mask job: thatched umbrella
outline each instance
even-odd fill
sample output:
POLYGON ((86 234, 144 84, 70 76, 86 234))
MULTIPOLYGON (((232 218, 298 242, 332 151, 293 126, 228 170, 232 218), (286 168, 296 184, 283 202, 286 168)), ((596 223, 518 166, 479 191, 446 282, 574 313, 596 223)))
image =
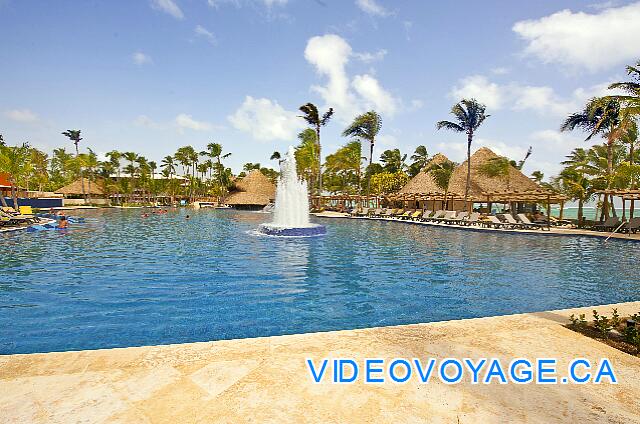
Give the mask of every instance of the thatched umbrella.
POLYGON ((105 194, 101 187, 97 184, 93 184, 89 185, 89 180, 85 178, 80 180, 80 178, 75 181, 67 185, 56 190, 55 193, 60 194, 67 196, 71 196, 82 195, 86 194, 98 196, 104 196, 105 194), (87 191, 87 186, 91 187, 90 188, 90 192, 87 191))
POLYGON ((430 166, 449 161, 449 160, 445 155, 438 153, 429 160, 423 169, 410 180, 408 182, 398 193, 401 194, 423 194, 427 193, 434 194, 436 193, 445 195, 447 191, 438 185, 432 173, 427 171, 430 166))
POLYGON ((239 208, 246 209, 254 209, 264 207, 275 199, 276 186, 267 177, 258 170, 254 170, 245 177, 239 180, 234 183, 234 188, 224 200, 226 204, 239 208))
MULTIPOLYGON (((472 202, 485 202, 490 203, 491 199, 488 193, 502 192, 506 193, 519 192, 532 192, 543 191, 542 187, 533 181, 519 170, 513 166, 509 167, 509 176, 490 176, 482 171, 483 166, 492 160, 500 157, 488 148, 482 147, 475 152, 471 157, 471 175, 470 182, 469 197, 472 202)), ((463 193, 465 189, 467 172, 467 160, 455 169, 451 177, 449 185, 449 191, 463 193)))

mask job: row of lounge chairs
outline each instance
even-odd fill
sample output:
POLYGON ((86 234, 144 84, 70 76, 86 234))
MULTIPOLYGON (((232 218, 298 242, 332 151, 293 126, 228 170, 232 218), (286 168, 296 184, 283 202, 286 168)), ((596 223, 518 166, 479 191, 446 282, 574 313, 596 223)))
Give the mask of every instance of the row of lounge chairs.
POLYGON ((37 216, 33 214, 31 207, 20 207, 20 211, 16 211, 14 208, 8 207, 2 207, 0 210, 0 227, 6 227, 27 226, 35 223, 41 221, 37 216))
POLYGON ((636 217, 630 218, 628 222, 623 223, 619 217, 610 217, 601 223, 595 224, 592 228, 597 231, 608 231, 610 232, 617 231, 625 233, 636 234, 640 228, 640 217, 636 217))
POLYGON ((548 225, 541 223, 531 222, 525 214, 518 214, 516 219, 510 214, 501 214, 502 221, 498 216, 491 215, 483 216, 477 212, 471 212, 473 213, 440 210, 436 211, 424 210, 384 209, 380 208, 376 209, 363 208, 350 212, 353 217, 388 218, 455 225, 466 225, 464 226, 477 225, 491 228, 512 229, 548 229, 548 225))

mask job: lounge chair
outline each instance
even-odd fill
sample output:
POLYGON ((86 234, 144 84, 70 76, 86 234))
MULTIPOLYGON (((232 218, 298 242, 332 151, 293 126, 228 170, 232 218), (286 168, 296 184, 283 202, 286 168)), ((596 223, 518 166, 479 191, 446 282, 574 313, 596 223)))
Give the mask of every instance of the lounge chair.
POLYGON ((487 215, 488 222, 485 222, 485 225, 492 228, 512 228, 511 224, 505 223, 499 220, 497 216, 491 215, 487 215))
POLYGON ((632 217, 634 218, 630 218, 628 222, 624 223, 624 224, 620 229, 621 232, 636 234, 637 232, 640 228, 640 217, 632 217))
MULTIPOLYGON (((5 214, 5 215, 17 218, 22 218, 32 223, 38 222, 39 218, 36 216, 32 214, 27 215, 21 213, 10 207, 3 207, 2 210, 5 214)), ((31 210, 30 206, 28 210, 31 210)))
POLYGON ((532 225, 525 224, 524 222, 519 222, 509 213, 505 213, 501 215, 505 220, 506 222, 512 226, 512 228, 523 229, 539 229, 540 227, 532 225))
POLYGON ((528 226, 533 229, 538 228, 536 229, 548 230, 549 228, 546 224, 536 223, 530 221, 528 217, 523 213, 519 213, 521 214, 517 214, 518 219, 524 224, 528 226))
POLYGON ((380 215, 383 211, 383 209, 379 208, 377 208, 377 209, 369 211, 369 216, 371 217, 375 217, 380 216, 380 215))
POLYGON ((435 222, 448 223, 451 219, 455 218, 456 212, 457 211, 445 211, 445 213, 442 217, 438 218, 434 218, 435 222))
POLYGON ((432 213, 434 211, 428 210, 424 210, 421 215, 420 214, 418 218, 415 219, 418 220, 423 221, 427 220, 432 213))
POLYGON ((621 221, 619 217, 611 217, 609 218, 608 218, 602 223, 594 225, 594 229, 598 231, 607 231, 611 230, 612 231, 616 229, 621 223, 621 221))
POLYGON ((438 210, 430 217, 426 217, 426 219, 423 215, 423 221, 432 221, 441 218, 443 215, 444 217, 445 211, 443 210, 438 210))
POLYGON ((424 212, 421 210, 417 210, 413 212, 408 219, 415 220, 422 216, 424 212))
POLYGON ((351 216, 353 217, 358 215, 360 211, 360 209, 359 208, 355 208, 351 210, 350 215, 351 216))
POLYGON ((464 219, 468 217, 469 213, 464 211, 457 213, 454 217, 450 218, 447 223, 450 224, 456 224, 461 223, 464 219))
POLYGON ((370 209, 368 208, 363 208, 358 211, 357 216, 367 216, 369 213, 370 209))
POLYGON ((401 215, 399 215, 399 218, 404 220, 409 219, 414 212, 414 210, 407 210, 401 215))
POLYGON ((401 218, 401 217, 404 213, 405 212, 404 209, 401 208, 399 209, 394 210, 390 216, 390 217, 395 218, 401 218))
POLYGON ((389 208, 385 209, 378 215, 381 217, 389 217, 395 213, 396 209, 387 209, 389 208))
POLYGON ((472 212, 466 219, 458 223, 466 226, 475 225, 479 223, 480 221, 479 222, 480 213, 476 212, 472 212))
POLYGON ((19 215, 7 213, 4 209, 0 211, 0 216, 2 219, 4 225, 11 225, 30 224, 34 222, 33 220, 19 215))

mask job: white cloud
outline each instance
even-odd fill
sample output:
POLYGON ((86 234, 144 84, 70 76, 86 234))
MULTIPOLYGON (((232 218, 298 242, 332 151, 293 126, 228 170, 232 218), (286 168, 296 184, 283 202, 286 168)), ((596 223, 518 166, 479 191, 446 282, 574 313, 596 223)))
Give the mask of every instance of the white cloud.
POLYGON ((376 79, 369 75, 365 74, 366 75, 356 75, 352 81, 352 85, 355 90, 362 98, 364 100, 366 109, 374 109, 380 113, 392 115, 397 111, 397 101, 389 92, 382 88, 376 79))
POLYGON ((509 68, 503 67, 496 67, 492 69, 491 72, 496 75, 505 75, 509 73, 510 72, 509 68))
POLYGON ((140 115, 134 120, 134 124, 141 127, 152 129, 161 129, 163 126, 155 121, 149 117, 145 115, 140 115))
POLYGON ((542 114, 549 114, 559 116, 565 115, 575 110, 577 106, 575 102, 571 101, 564 101, 558 98, 551 87, 543 86, 511 86, 512 95, 516 99, 512 109, 519 110, 524 110, 528 109, 536 111, 542 114))
POLYGON ((545 63, 557 63, 572 69, 585 68, 591 72, 630 62, 640 57, 640 23, 640 1, 622 7, 605 9, 594 14, 579 12, 574 13, 567 9, 536 20, 526 20, 515 23, 512 29, 527 42, 525 54, 536 57, 545 63))
POLYGON ((189 129, 197 131, 210 131, 213 127, 213 125, 207 122, 202 121, 198 121, 192 118, 192 116, 184 113, 178 114, 175 119, 175 122, 179 128, 179 130, 185 129, 189 129))
POLYGON ((33 123, 38 121, 39 119, 35 113, 28 109, 15 109, 6 111, 4 115, 9 119, 16 122, 27 123, 33 123))
POLYGON ((228 120, 236 129, 251 134, 254 139, 263 141, 278 140, 293 141, 299 131, 305 127, 305 123, 295 112, 287 111, 275 101, 264 98, 254 98, 247 95, 242 105, 237 109, 233 115, 228 116, 228 120))
POLYGON ((213 33, 202 26, 201 25, 197 25, 194 30, 195 34, 207 40, 210 44, 215 45, 217 44, 217 41, 213 33))
POLYGON ((182 11, 176 3, 172 0, 151 0, 151 6, 155 9, 163 12, 172 16, 177 19, 181 20, 184 19, 184 15, 182 11))
POLYGON ((287 4, 288 2, 288 0, 262 0, 262 1, 267 7, 278 6, 283 6, 287 4))
POLYGON ((373 53, 369 52, 357 53, 353 53, 353 56, 359 60, 365 63, 370 63, 384 59, 388 50, 382 49, 373 53))
POLYGON ((364 12, 371 15, 378 16, 385 16, 389 15, 389 12, 375 0, 356 0, 356 5, 364 12))
POLYGON ((422 100, 418 99, 413 99, 412 101, 411 99, 409 110, 414 111, 420 109, 424 107, 424 103, 422 100))
POLYGON ((485 105, 490 109, 500 109, 504 101, 504 90, 498 84, 490 82, 487 78, 481 75, 472 75, 461 80, 459 85, 454 86, 451 91, 450 95, 454 100, 458 101, 464 98, 474 98, 485 105))
POLYGON ((133 53, 131 57, 134 64, 141 66, 145 64, 149 64, 153 63, 152 58, 148 55, 142 52, 138 51, 138 52, 133 53))
POLYGON ((532 110, 542 115, 559 116, 564 116, 581 108, 589 98, 596 96, 620 94, 622 92, 606 89, 611 82, 606 82, 588 87, 575 89, 572 94, 566 97, 559 96, 552 87, 524 85, 514 82, 502 85, 492 82, 482 75, 474 75, 462 79, 450 92, 451 100, 458 101, 464 98, 475 98, 486 105, 489 110, 498 110, 504 108, 518 111, 527 110, 532 110))
POLYGON ((403 21, 403 26, 405 34, 405 37, 407 41, 411 41, 411 31, 413 27, 413 22, 411 21, 403 21))
POLYGON ((348 121, 356 114, 360 113, 374 106, 380 112, 392 115, 397 111, 400 101, 392 96, 388 91, 383 88, 376 78, 369 74, 361 75, 356 75, 352 80, 347 73, 346 67, 353 53, 351 46, 340 36, 333 34, 322 35, 309 38, 305 51, 305 58, 310 64, 314 65, 318 74, 328 77, 326 85, 315 85, 310 88, 319 94, 324 100, 327 106, 336 108, 336 117, 343 121, 348 121))

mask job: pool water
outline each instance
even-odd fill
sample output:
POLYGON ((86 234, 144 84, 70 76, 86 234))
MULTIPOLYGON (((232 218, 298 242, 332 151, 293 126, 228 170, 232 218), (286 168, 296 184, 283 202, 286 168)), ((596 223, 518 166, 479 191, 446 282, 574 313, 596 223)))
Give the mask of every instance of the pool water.
POLYGON ((341 219, 314 219, 327 227, 327 236, 308 238, 278 238, 252 235, 252 230, 272 218, 267 214, 221 210, 172 210, 167 214, 141 218, 139 210, 108 209, 76 213, 87 218, 87 223, 73 225, 69 231, 14 232, 0 235, 0 353, 7 354, 119 347, 190 342, 370 327, 506 314, 627 301, 640 300, 639 244, 611 239, 607 244, 596 238, 554 237, 477 232, 391 222, 341 219))

